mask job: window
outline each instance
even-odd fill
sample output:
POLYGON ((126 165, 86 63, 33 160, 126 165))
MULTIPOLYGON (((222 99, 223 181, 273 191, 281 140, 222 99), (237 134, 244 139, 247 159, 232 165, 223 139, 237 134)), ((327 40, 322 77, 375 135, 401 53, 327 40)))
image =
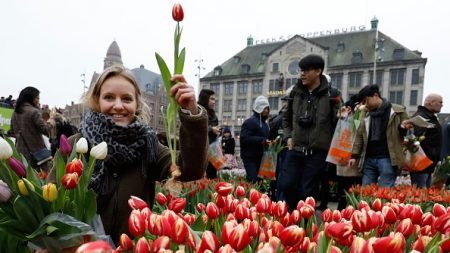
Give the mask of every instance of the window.
POLYGON ((361 63, 363 59, 363 55, 361 51, 357 50, 354 52, 353 53, 352 58, 351 60, 352 64, 361 63))
POLYGON ((343 73, 332 73, 334 74, 330 74, 331 80, 331 86, 339 90, 341 90, 342 86, 343 73))
POLYGON ((410 104, 411 106, 415 106, 417 105, 418 95, 418 91, 416 90, 411 90, 410 97, 410 104))
POLYGON ((246 111, 247 100, 245 99, 238 99, 238 104, 237 111, 246 111))
POLYGON ((298 60, 294 60, 296 61, 292 61, 289 65, 288 67, 288 71, 291 75, 295 75, 294 76, 299 74, 299 62, 298 60))
POLYGON ((223 100, 223 112, 231 112, 232 110, 232 100, 228 99, 227 100, 223 100))
POLYGON ((368 82, 369 86, 371 84, 375 84, 381 87, 382 85, 384 71, 382 70, 377 70, 376 73, 376 83, 373 83, 373 71, 369 71, 369 84, 368 82))
POLYGON ((412 72, 412 77, 411 84, 419 84, 420 80, 419 79, 419 69, 413 69, 412 72))
POLYGON ((239 56, 234 56, 233 60, 234 58, 234 63, 239 63, 241 59, 241 57, 239 56))
POLYGON ((279 63, 273 63, 272 66, 272 72, 279 72, 279 63))
POLYGON ((389 100, 391 103, 402 104, 403 104, 403 91, 391 91, 390 93, 389 100))
POLYGON ((393 54, 393 59, 395 60, 399 60, 404 59, 405 53, 405 49, 403 48, 396 48, 398 49, 394 49, 393 54))
POLYGON ((352 88, 359 88, 361 87, 361 83, 362 77, 363 72, 350 72, 349 75, 349 87, 352 88))
POLYGON ((270 80, 269 81, 269 91, 274 91, 278 90, 278 86, 276 80, 272 79, 270 80))
POLYGON ((285 81, 286 85, 286 89, 290 88, 291 84, 291 80, 293 79, 287 78, 285 81))
POLYGON ((248 84, 247 81, 241 81, 239 82, 238 83, 238 94, 241 95, 246 95, 247 93, 248 88, 248 84))
POLYGON ((241 74, 248 74, 250 71, 250 65, 248 64, 242 64, 241 67, 241 74))
POLYGON ((402 85, 404 84, 405 74, 405 69, 394 69, 390 70, 390 84, 393 85, 402 85))
POLYGON ((279 97, 269 97, 268 99, 270 107, 270 110, 278 110, 279 97))
POLYGON ((345 48, 345 43, 341 41, 337 44, 337 49, 335 50, 339 53, 344 52, 345 48))
POLYGON ((211 83, 210 85, 210 89, 213 90, 217 97, 220 93, 220 87, 219 83, 211 83))
POLYGON ((228 82, 224 84, 224 95, 227 96, 233 95, 233 82, 228 82))
POLYGON ((258 79, 260 80, 253 80, 252 83, 252 94, 257 95, 262 94, 262 80, 258 79))
POLYGON ((222 72, 222 68, 220 66, 216 66, 218 67, 214 68, 214 74, 212 75, 216 76, 220 76, 222 72))

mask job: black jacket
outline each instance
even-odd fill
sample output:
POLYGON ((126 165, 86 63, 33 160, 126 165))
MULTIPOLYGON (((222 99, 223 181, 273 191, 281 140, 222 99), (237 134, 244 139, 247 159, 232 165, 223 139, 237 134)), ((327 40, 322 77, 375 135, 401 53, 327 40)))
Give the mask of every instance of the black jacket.
POLYGON ((442 139, 441 126, 435 114, 423 106, 418 106, 418 111, 412 116, 416 116, 418 115, 424 118, 430 120, 427 122, 435 124, 435 128, 426 128, 415 126, 414 129, 414 134, 417 136, 425 135, 425 139, 421 142, 421 146, 428 158, 432 160, 434 163, 423 172, 432 173, 436 164, 440 159, 441 148, 442 144, 442 139))
POLYGON ((242 158, 262 158, 264 147, 263 143, 269 139, 269 127, 266 122, 261 119, 259 113, 254 113, 254 115, 243 122, 240 134, 240 152, 242 158))
POLYGON ((230 136, 231 137, 227 138, 222 137, 222 144, 223 154, 230 154, 234 155, 235 151, 235 140, 234 138, 230 136))

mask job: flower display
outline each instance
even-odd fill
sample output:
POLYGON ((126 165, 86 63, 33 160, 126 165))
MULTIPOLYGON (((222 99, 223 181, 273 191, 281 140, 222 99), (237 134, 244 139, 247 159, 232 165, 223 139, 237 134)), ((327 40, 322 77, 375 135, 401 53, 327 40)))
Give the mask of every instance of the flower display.
MULTIPOLYGON (((50 252, 60 252, 65 248, 72 252, 81 244, 98 238, 90 225, 96 213, 96 194, 88 186, 96 158, 104 158, 107 151, 106 146, 94 146, 91 151, 95 156, 91 156, 88 161, 78 151, 87 152, 84 148, 80 149, 71 146, 63 137, 60 142, 60 148, 55 155, 55 182, 45 182, 46 175, 31 168, 24 156, 18 153, 13 144, 7 141, 0 143, 1 149, 6 150, 0 161, 0 230, 8 233, 6 239, 10 248, 21 251, 26 249, 27 245, 21 242, 29 242, 33 245, 46 249, 50 252)), ((95 252, 88 250, 83 250, 82 252, 95 252)))

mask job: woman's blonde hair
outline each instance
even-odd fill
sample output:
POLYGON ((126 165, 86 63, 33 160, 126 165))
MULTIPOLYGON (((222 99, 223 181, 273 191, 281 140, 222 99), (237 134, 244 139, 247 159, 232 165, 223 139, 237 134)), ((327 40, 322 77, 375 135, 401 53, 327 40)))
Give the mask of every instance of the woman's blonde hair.
POLYGON ((122 65, 116 64, 105 69, 100 75, 94 85, 91 86, 88 91, 83 100, 86 105, 93 111, 100 112, 99 100, 100 98, 100 92, 103 85, 108 78, 119 76, 124 78, 132 84, 135 89, 136 94, 135 94, 137 106, 136 112, 136 116, 139 121, 150 122, 150 111, 148 105, 144 101, 140 88, 132 72, 128 69, 127 69, 122 65))

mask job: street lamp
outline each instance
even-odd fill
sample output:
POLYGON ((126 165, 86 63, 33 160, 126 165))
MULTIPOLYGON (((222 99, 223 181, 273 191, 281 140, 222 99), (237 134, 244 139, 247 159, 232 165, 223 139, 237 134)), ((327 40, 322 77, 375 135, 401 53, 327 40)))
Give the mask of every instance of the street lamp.
POLYGON ((373 83, 376 84, 377 84, 376 75, 377 54, 378 48, 378 24, 379 20, 375 17, 371 20, 371 29, 375 29, 375 37, 374 54, 374 59, 373 76, 373 83))

